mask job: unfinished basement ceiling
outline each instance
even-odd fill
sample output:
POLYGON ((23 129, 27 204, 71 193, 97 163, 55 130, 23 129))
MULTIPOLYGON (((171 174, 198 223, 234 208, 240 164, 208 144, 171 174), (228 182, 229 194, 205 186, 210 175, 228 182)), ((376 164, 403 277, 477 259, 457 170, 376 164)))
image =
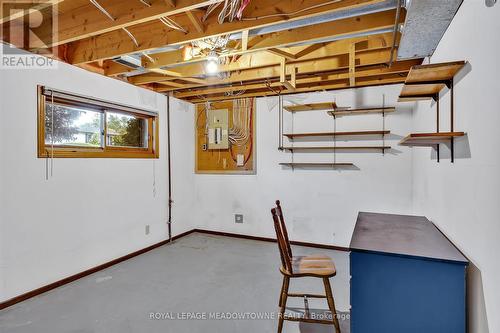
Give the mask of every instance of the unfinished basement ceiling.
MULTIPOLYGON (((398 0, 385 0, 380 2, 376 2, 364 6, 337 11, 331 13, 309 17, 304 19, 294 20, 254 29, 248 30, 248 37, 252 37, 305 27, 350 18, 396 9, 398 5, 398 0)), ((387 33, 393 31, 393 27, 387 27, 382 29, 354 34, 346 34, 340 37, 327 37, 311 41, 289 45, 287 47, 330 42, 338 40, 387 33)), ((123 56, 113 59, 117 63, 123 64, 137 70, 132 75, 129 73, 125 76, 130 76, 142 74, 145 69, 141 67, 141 63, 140 59, 144 53, 137 53, 123 56)), ((146 54, 151 56, 158 53, 171 52, 178 50, 184 46, 180 45, 173 45, 152 50, 145 52, 146 54)), ((229 40, 240 40, 244 37, 242 32, 238 32, 230 35, 229 40)), ((162 67, 167 68, 178 66, 176 65, 162 67)))
MULTIPOLYGON (((459 6, 462 0, 421 0, 408 3, 402 0, 305 0, 301 1, 279 0, 251 0, 246 7, 241 7, 242 17, 230 16, 220 20, 223 0, 198 1, 190 0, 172 2, 161 0, 150 0, 147 5, 141 1, 98 0, 91 2, 76 2, 60 0, 59 5, 59 40, 55 43, 64 52, 58 56, 68 63, 139 86, 195 103, 240 98, 351 88, 404 82, 411 67, 421 63, 422 58, 432 53, 459 6), (221 47, 211 49, 198 46, 221 37, 226 40, 221 47), (215 73, 209 73, 206 66, 210 58, 218 63, 215 73), (404 24, 402 34, 399 28, 404 24)), ((238 1, 228 0, 234 6, 242 6, 238 1)), ((47 34, 48 29, 42 26, 39 30, 47 34)), ((3 19, 7 25, 10 17, 3 19)))

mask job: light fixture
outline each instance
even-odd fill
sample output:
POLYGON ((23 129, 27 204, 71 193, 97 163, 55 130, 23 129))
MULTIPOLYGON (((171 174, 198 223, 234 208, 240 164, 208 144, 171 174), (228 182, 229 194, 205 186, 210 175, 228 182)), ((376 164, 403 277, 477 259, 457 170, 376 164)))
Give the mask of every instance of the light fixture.
POLYGON ((208 74, 215 74, 218 70, 218 57, 215 51, 211 51, 207 58, 206 70, 208 74))

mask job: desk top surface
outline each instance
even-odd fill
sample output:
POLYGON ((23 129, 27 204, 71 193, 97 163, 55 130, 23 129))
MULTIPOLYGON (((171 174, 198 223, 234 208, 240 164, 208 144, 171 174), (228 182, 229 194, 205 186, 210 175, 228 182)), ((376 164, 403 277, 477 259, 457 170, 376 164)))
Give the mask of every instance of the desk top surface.
POLYGON ((355 229, 351 240, 350 249, 354 251, 362 251, 377 252, 432 259, 468 263, 468 261, 454 245, 426 218, 422 216, 413 216, 360 212, 357 221, 355 229))

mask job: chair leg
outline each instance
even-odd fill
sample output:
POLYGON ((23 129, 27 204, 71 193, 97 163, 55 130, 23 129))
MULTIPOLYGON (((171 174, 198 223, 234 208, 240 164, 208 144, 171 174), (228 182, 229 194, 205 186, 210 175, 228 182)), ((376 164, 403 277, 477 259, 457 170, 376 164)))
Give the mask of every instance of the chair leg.
POLYGON ((285 277, 283 277, 282 286, 280 293, 279 302, 279 307, 281 308, 283 304, 282 305, 283 301, 283 293, 285 285, 285 277))
POLYGON ((286 304, 288 296, 289 283, 290 279, 288 276, 284 276, 283 281, 282 291, 280 299, 280 311, 278 325, 278 333, 281 333, 283 328, 284 318, 286 306, 286 304))
POLYGON ((328 278, 323 278, 323 281, 327 298, 327 300, 332 316, 333 323, 335 327, 335 332, 337 333, 341 333, 340 327, 338 319, 336 310, 332 291, 330 283, 328 278))

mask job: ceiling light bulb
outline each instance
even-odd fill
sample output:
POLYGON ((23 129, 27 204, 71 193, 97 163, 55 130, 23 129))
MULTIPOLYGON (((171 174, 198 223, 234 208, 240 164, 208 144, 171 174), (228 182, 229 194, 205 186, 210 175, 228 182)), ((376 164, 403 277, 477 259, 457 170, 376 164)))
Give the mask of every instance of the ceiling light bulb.
POLYGON ((206 69, 207 73, 211 74, 215 74, 218 70, 218 62, 215 60, 209 60, 206 65, 206 69))

